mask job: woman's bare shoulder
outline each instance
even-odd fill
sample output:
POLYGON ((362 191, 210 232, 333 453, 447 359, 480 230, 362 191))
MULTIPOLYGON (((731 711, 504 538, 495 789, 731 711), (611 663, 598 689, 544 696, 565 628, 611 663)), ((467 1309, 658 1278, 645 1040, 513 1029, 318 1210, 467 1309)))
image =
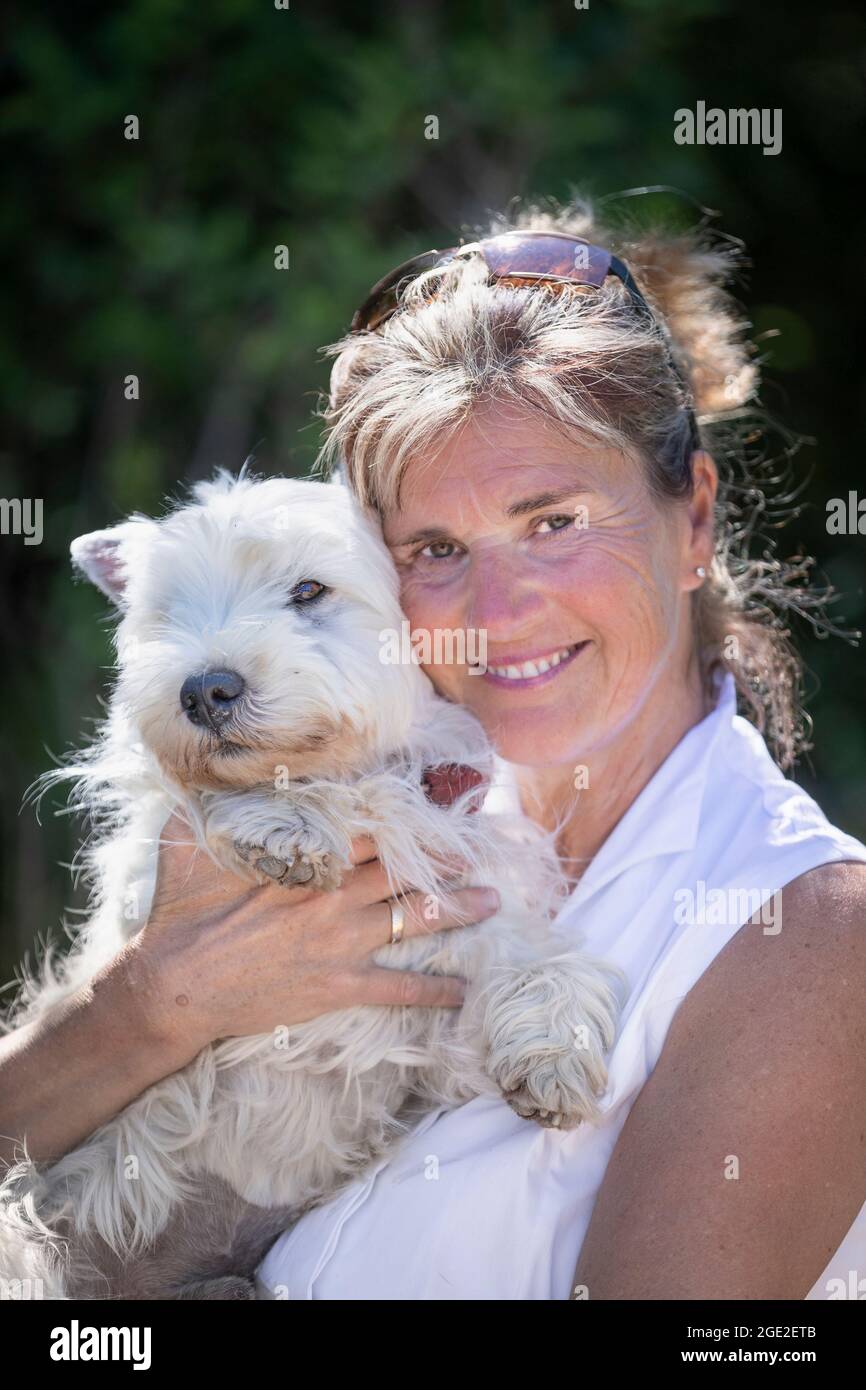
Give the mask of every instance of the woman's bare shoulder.
POLYGON ((794 880, 781 891, 784 906, 793 913, 795 922, 805 915, 804 925, 810 925, 814 909, 833 908, 839 914, 838 925, 844 930, 866 925, 866 861, 852 860, 824 864, 805 873, 794 880))
POLYGON ((803 1298, 826 1265, 866 1199, 866 863, 824 864, 783 888, 769 930, 758 913, 719 953, 677 1010, 657 1065, 630 1113, 609 1166, 576 1276, 601 1298, 803 1298))
POLYGON ((777 894, 772 914, 757 913, 724 947, 689 993, 674 1018, 658 1066, 668 1065, 686 1052, 707 1073, 724 1079, 729 1089, 772 1066, 781 1101, 786 1080, 799 1097, 809 1094, 827 1104, 825 1084, 833 1078, 837 1088, 847 1080, 862 1081, 866 1098, 866 898, 866 863, 851 861, 821 865, 795 879, 777 894))
POLYGON ((688 995, 675 1020, 679 1027, 705 1018, 708 1010, 725 1009, 738 1013, 746 1011, 751 1001, 759 1003, 765 1020, 781 1012, 786 1001, 790 1005, 793 995, 802 994, 816 1003, 819 996, 829 1003, 832 998, 840 1005, 844 1018, 846 1002, 862 1001, 866 985, 866 862, 849 861, 824 864, 797 877, 776 894, 772 912, 759 912, 733 936, 688 995))

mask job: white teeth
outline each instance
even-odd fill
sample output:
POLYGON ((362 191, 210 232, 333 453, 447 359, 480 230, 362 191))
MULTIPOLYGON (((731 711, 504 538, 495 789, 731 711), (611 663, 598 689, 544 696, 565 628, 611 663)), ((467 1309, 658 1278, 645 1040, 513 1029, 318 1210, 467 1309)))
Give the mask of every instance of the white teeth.
POLYGON ((524 662, 520 666, 512 665, 505 667, 489 666, 487 670, 498 676, 513 680, 528 679, 544 673, 558 665, 563 660, 572 654, 574 647, 566 647, 546 658, 538 658, 533 661, 524 662))

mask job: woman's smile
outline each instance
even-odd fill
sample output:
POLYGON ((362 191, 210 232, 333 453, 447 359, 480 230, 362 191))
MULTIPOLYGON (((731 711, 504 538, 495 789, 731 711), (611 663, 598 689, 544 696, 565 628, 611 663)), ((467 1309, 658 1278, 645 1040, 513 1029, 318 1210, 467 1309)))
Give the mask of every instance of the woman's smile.
POLYGON ((572 645, 559 648, 531 658, 521 658, 513 656, 502 657, 498 662, 489 661, 482 678, 489 683, 517 690, 537 687, 552 680, 589 645, 587 640, 572 645))

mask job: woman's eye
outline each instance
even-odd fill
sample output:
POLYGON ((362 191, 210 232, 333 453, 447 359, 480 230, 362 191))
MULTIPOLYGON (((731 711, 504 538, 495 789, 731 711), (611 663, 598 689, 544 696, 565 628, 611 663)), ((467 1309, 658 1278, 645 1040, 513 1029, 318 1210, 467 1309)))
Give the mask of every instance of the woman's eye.
POLYGON ((536 533, 543 533, 543 528, 547 527, 551 531, 559 531, 565 529, 574 523, 574 517, 567 515, 556 515, 542 518, 539 522, 536 528, 536 533))
POLYGON ((448 558, 455 553, 455 547, 454 542, 447 540, 432 542, 418 553, 429 558, 439 559, 448 558))
POLYGON ((318 581, 307 579, 300 582, 294 586, 290 592, 290 603, 295 604, 308 603, 321 597, 326 591, 326 586, 318 581))

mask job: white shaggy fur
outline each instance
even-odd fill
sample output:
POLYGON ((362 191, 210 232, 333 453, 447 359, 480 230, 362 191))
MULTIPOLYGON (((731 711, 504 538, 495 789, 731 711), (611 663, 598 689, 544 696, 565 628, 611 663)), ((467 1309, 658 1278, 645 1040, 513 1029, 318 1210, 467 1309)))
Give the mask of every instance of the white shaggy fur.
POLYGON ((116 640, 118 676, 106 724, 95 746, 51 779, 77 777, 77 802, 96 822, 88 855, 94 879, 94 912, 62 965, 46 956, 39 979, 27 979, 6 1028, 34 1020, 92 977, 148 919, 161 827, 180 808, 198 840, 219 862, 247 878, 338 885, 355 836, 372 835, 392 884, 411 884, 441 905, 449 900, 441 863, 457 853, 471 865, 462 882, 497 884, 503 909, 485 923, 382 946, 375 960, 385 967, 464 975, 470 983, 463 1010, 355 1007, 263 1035, 226 1040, 205 1048, 185 1070, 165 1078, 45 1172, 24 1156, 0 1185, 0 1279, 42 1279, 45 1297, 251 1297, 250 1275, 270 1242, 303 1210, 329 1196, 406 1133, 423 1109, 501 1092, 522 1115, 565 1127, 593 1117, 607 1078, 602 1054, 612 1045, 617 1005, 615 974, 554 935, 549 916, 563 889, 550 840, 528 822, 474 811, 479 794, 464 791, 450 807, 433 804, 421 783, 426 768, 457 763, 490 773, 490 749, 475 719, 437 696, 417 664, 382 664, 380 634, 401 624, 396 575, 377 528, 340 484, 221 477, 160 521, 140 517, 73 543, 73 559, 121 608, 116 640), (187 676, 216 669, 240 673, 247 688, 221 734, 192 723, 178 695, 187 676), (313 578, 327 590, 311 604, 292 601, 293 587, 313 578))

